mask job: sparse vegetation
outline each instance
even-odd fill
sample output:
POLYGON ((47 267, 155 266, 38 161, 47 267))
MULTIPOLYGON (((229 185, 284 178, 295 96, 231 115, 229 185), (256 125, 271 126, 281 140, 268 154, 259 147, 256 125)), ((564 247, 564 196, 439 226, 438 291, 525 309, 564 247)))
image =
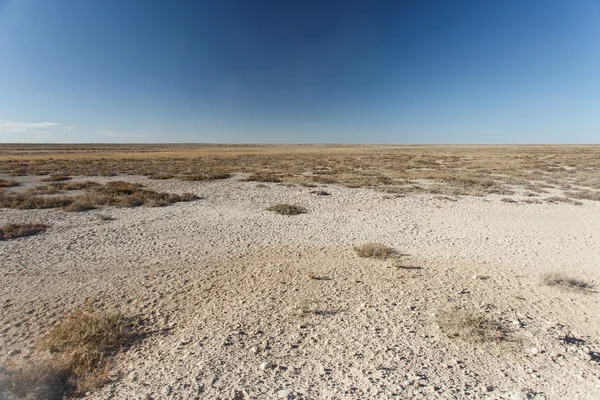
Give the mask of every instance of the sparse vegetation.
MULTIPOLYGON (((93 209, 100 206, 133 207, 143 206, 154 207, 159 207, 179 202, 185 202, 200 199, 195 194, 187 193, 180 195, 165 193, 160 193, 146 189, 141 185, 120 181, 108 182, 104 186, 88 182, 78 182, 72 187, 70 183, 63 187, 73 190, 85 189, 85 193, 78 196, 39 196, 23 193, 10 193, 0 192, 0 208, 27 209, 39 209, 62 208, 66 211, 75 212, 93 209)), ((49 192, 56 193, 53 185, 48 185, 53 189, 49 192)), ((48 194, 48 190, 43 193, 48 194)))
POLYGON ((135 340, 138 334, 139 320, 128 318, 116 313, 75 311, 52 329, 48 334, 39 341, 37 348, 44 353, 34 362, 22 367, 0 372, 0 394, 9 399, 15 398, 38 399, 61 399, 83 394, 100 386, 105 383, 110 373, 112 356, 135 340))
POLYGON ((5 179, 0 179, 0 188, 2 188, 18 186, 20 185, 18 181, 5 179))
POLYGON ((451 338, 455 338, 470 342, 482 343, 483 342, 498 342, 507 340, 509 336, 508 331, 498 322, 492 320, 482 314, 461 310, 452 310, 448 311, 439 311, 436 316, 437 323, 442 332, 451 338))
POLYGON ((84 198, 80 199, 78 199, 74 201, 70 204, 64 207, 63 208, 64 211, 71 212, 80 212, 92 210, 97 208, 91 201, 87 200, 84 198))
POLYGON ((281 178, 272 174, 264 173, 259 173, 255 174, 251 174, 246 180, 248 181, 265 182, 277 183, 282 182, 281 178))
POLYGON ((283 215, 295 215, 304 213, 308 212, 306 208, 300 206, 288 204, 278 204, 271 206, 265 210, 270 211, 283 215))
POLYGON ((113 176, 117 174, 142 175, 155 179, 167 179, 171 177, 198 180, 225 178, 235 173, 247 173, 249 181, 297 183, 306 186, 335 183, 350 187, 369 187, 387 191, 393 187, 406 195, 413 193, 431 193, 443 196, 501 194, 506 196, 514 193, 512 186, 521 186, 530 192, 544 193, 544 188, 571 189, 570 197, 594 200, 599 198, 600 183, 597 172, 600 167, 600 146, 510 146, 482 146, 470 147, 436 146, 409 147, 401 146, 337 146, 333 147, 291 146, 145 145, 98 146, 91 150, 85 146, 54 147, 50 145, 19 145, 0 148, 0 173, 16 175, 52 175, 57 177, 82 176, 113 176), (566 167, 577 164, 577 168, 566 167))
POLYGON ((48 351, 54 355, 53 359, 57 368, 68 373, 68 388, 73 388, 76 393, 83 393, 104 383, 108 375, 111 357, 122 348, 132 342, 136 336, 136 329, 139 324, 137 320, 128 318, 116 313, 75 311, 50 331, 39 343, 40 349, 48 351))
POLYGON ((367 243, 360 246, 353 247, 359 257, 366 258, 375 258, 385 260, 390 257, 393 253, 393 249, 387 246, 380 243, 367 243))
POLYGON ((564 289, 582 292, 586 292, 592 290, 594 287, 594 285, 588 282, 576 278, 570 277, 560 273, 547 273, 542 276, 542 284, 549 286, 558 287, 564 289))
POLYGON ((309 192, 318 196, 328 196, 331 194, 323 190, 316 190, 314 191, 309 192))
POLYGON ((11 224, 0 226, 0 240, 6 240, 29 236, 45 231, 50 226, 43 224, 33 224, 11 224))

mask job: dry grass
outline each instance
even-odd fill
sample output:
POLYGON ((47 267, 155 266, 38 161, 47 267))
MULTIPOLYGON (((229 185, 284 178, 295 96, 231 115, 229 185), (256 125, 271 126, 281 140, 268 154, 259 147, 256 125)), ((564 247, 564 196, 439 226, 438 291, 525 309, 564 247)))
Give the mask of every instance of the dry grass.
POLYGON ((92 210, 97 208, 91 201, 85 198, 79 198, 81 199, 77 199, 68 205, 64 207, 63 208, 64 211, 69 212, 82 212, 92 210))
POLYGON ((254 173, 256 174, 252 174, 245 180, 248 181, 263 182, 278 183, 283 182, 281 178, 273 174, 267 173, 254 173))
POLYGON ((582 199, 596 201, 600 201, 600 192, 593 191, 589 190, 582 190, 584 191, 574 192, 566 192, 565 195, 569 198, 578 199, 582 199))
POLYGON ((40 185, 32 188, 28 188, 26 192, 34 195, 49 195, 56 194, 60 192, 59 188, 53 185, 40 185))
POLYGON ((306 213, 307 209, 303 207, 295 205, 285 204, 278 204, 271 206, 266 209, 267 211, 271 211, 281 215, 296 215, 306 213))
POLYGON ((4 193, 0 192, 0 208, 27 209, 47 209, 64 207, 72 203, 75 199, 62 196, 49 196, 51 197, 36 196, 20 193, 4 193))
POLYGON ((353 247, 359 257, 366 258, 375 258, 385 260, 390 257, 393 253, 393 249, 380 243, 367 243, 360 246, 353 247))
POLYGON ((84 194, 77 196, 46 196, 58 192, 54 184, 42 187, 38 187, 31 193, 12 193, 0 192, 0 208, 27 209, 39 209, 62 208, 66 211, 74 212, 90 210, 101 206, 130 207, 146 206, 151 207, 160 207, 179 202, 185 202, 199 199, 199 197, 190 193, 180 195, 165 193, 160 193, 146 189, 142 185, 119 181, 108 182, 104 186, 90 182, 81 182, 61 183, 57 186, 69 190, 85 190, 84 194), (40 193, 45 195, 31 195, 40 193))
POLYGON ((110 373, 112 364, 111 360, 113 355, 132 343, 139 335, 139 320, 124 317, 117 313, 75 311, 52 329, 38 344, 37 348, 46 356, 17 369, 1 371, 0 376, 1 391, 0 398, 51 399, 62 399, 81 395, 97 388, 106 382, 110 373))
POLYGON ((512 186, 527 188, 531 192, 543 193, 545 188, 579 188, 573 196, 596 200, 600 194, 600 146, 321 146, 244 146, 196 145, 0 145, 0 173, 16 175, 66 174, 84 176, 125 174, 142 175, 158 179, 170 177, 199 180, 214 179, 236 173, 247 173, 251 181, 293 183, 305 185, 336 183, 345 186, 375 188, 386 191, 395 187, 406 195, 414 193, 431 193, 444 196, 501 194, 506 196, 513 194, 512 186))
POLYGON ((462 310, 452 310, 450 311, 440 311, 436 316, 436 321, 442 332, 451 338, 457 338, 469 342, 481 343, 484 342, 500 342, 508 339, 508 331, 499 323, 490 319, 484 315, 462 310))
POLYGON ((591 291, 594 287, 594 285, 590 283, 576 278, 570 277, 560 273, 547 273, 542 276, 542 282, 544 285, 562 288, 563 289, 581 292, 586 292, 591 291))
POLYGON ((9 225, 0 226, 0 240, 6 240, 29 236, 45 231, 50 226, 42 224, 7 224, 9 225))
POLYGON ((18 181, 5 179, 0 179, 0 188, 11 187, 18 186, 20 185, 18 181))
POLYGON ((77 393, 84 393, 104 383, 108 375, 110 364, 110 359, 115 353, 131 343, 136 337, 136 329, 140 322, 115 313, 99 312, 94 313, 80 311, 76 311, 52 329, 39 343, 39 348, 50 352, 58 369, 67 371, 69 384, 77 393))

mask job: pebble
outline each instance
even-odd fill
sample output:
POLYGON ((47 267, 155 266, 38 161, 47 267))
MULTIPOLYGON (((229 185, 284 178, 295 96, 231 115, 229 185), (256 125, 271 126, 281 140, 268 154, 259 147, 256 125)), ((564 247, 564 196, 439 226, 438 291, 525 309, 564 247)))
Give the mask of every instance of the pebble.
POLYGON ((267 361, 264 361, 266 362, 261 363, 259 367, 262 370, 270 369, 275 367, 275 364, 271 362, 267 361))
POLYGON ((293 393, 293 390, 289 389, 282 389, 284 390, 279 390, 277 393, 278 398, 282 398, 286 399, 290 397, 293 393))
POLYGON ((511 400, 526 400, 527 397, 525 393, 519 390, 514 390, 516 391, 511 392, 510 397, 511 400))
POLYGON ((166 396, 170 394, 172 389, 171 386, 167 385, 161 389, 161 394, 166 396))
POLYGON ((533 355, 537 355, 539 353, 539 349, 535 347, 531 348, 530 347, 529 352, 533 355))

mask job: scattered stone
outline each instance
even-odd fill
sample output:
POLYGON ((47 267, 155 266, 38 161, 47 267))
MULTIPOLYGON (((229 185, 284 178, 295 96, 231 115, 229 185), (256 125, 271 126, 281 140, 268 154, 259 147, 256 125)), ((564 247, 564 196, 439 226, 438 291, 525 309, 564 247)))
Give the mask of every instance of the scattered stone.
POLYGON ((254 354, 258 353, 258 348, 255 346, 251 348, 250 349, 249 351, 254 354))
POLYGON ((275 368, 276 365, 273 363, 268 361, 264 361, 266 362, 261 363, 259 367, 262 371, 263 370, 275 368))
POLYGON ((277 393, 278 398, 282 398, 286 399, 292 396, 293 392, 293 390, 289 389, 282 389, 284 390, 279 390, 277 393))
POLYGON ((533 355, 537 355, 539 353, 539 349, 535 347, 531 348, 530 347, 529 352, 533 355))
POLYGON ((510 400, 526 400, 527 398, 526 394, 523 392, 519 390, 516 390, 510 393, 510 400))
POLYGON ((161 389, 161 394, 165 396, 169 395, 170 394, 172 390, 171 386, 167 385, 161 389))

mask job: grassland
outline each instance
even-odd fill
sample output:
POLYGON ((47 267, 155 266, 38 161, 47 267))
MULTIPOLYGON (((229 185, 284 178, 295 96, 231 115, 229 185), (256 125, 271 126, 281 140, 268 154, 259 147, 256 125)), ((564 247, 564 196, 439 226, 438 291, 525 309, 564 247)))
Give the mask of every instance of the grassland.
POLYGON ((242 145, 181 145, 0 145, 0 173, 17 176, 25 175, 64 176, 76 175, 85 176, 141 175, 156 179, 176 178, 189 181, 223 179, 240 172, 250 174, 250 180, 304 185, 337 184, 352 188, 361 187, 377 188, 396 195, 424 192, 445 195, 457 195, 514 194, 515 187, 524 188, 526 196, 535 197, 553 188, 565 191, 565 198, 598 200, 600 187, 600 146, 368 146, 330 145, 264 146, 242 145))

